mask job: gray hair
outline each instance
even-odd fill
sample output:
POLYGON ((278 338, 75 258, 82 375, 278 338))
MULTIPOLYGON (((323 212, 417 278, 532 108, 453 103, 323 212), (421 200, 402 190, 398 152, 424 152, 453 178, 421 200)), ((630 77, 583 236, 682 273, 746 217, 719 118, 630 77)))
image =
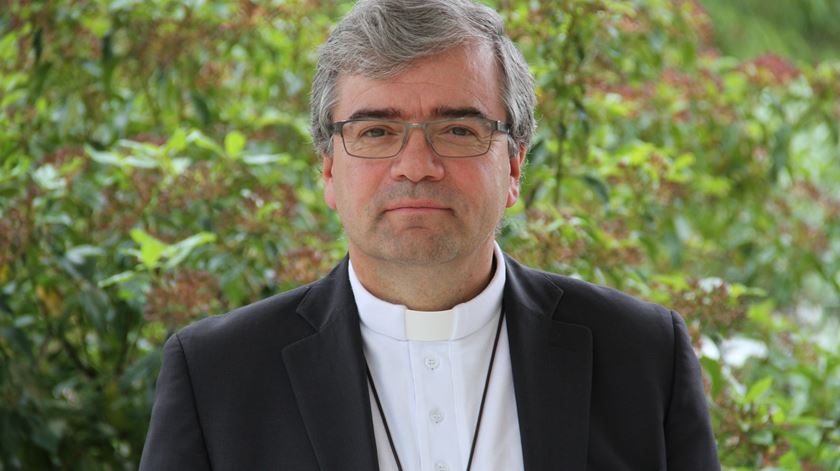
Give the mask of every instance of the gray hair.
POLYGON ((316 150, 326 156, 332 153, 330 125, 333 119, 332 113, 337 101, 337 82, 341 74, 361 75, 373 79, 383 79, 396 75, 419 59, 440 53, 454 47, 477 43, 485 43, 492 47, 503 77, 502 98, 511 127, 511 138, 516 145, 529 145, 535 128, 534 110, 535 102, 533 78, 521 53, 505 33, 503 21, 497 12, 488 7, 469 0, 360 0, 340 22, 320 50, 311 93, 311 131, 316 150))

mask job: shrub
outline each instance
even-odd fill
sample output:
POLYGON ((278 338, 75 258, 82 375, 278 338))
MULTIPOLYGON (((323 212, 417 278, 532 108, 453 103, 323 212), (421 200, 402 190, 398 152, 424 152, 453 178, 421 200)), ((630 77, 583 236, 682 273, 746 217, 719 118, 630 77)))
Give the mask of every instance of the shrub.
MULTIPOLYGON (((318 158, 311 149, 307 129, 307 102, 315 49, 348 5, 300 0, 274 4, 231 1, 6 2, 0 27, 0 468, 124 469, 136 467, 146 431, 162 343, 176 329, 197 318, 221 312, 320 277, 343 255, 346 248, 338 221, 322 202, 318 158)), ((711 45, 712 26, 703 10, 690 1, 565 0, 558 5, 519 1, 497 2, 538 78, 540 128, 530 155, 522 201, 511 210, 499 240, 508 252, 529 264, 616 287, 679 309, 686 319, 704 367, 721 459, 728 468, 840 469, 840 382, 837 317, 840 292, 840 262, 839 63, 804 65, 770 55, 742 63, 719 55, 711 45)))

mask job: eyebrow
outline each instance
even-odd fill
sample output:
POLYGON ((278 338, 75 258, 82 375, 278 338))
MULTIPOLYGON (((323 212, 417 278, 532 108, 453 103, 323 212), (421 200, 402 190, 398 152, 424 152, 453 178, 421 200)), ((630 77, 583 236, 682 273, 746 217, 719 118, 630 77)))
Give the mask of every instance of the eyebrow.
POLYGON ((355 111, 347 120, 362 119, 397 119, 402 115, 400 111, 395 108, 383 108, 379 109, 363 109, 355 111))
MULTIPOLYGON (((348 120, 361 119, 384 119, 395 120, 400 118, 404 115, 401 111, 395 108, 367 108, 358 110, 351 114, 348 120)), ((486 115, 478 109, 473 107, 454 107, 442 106, 434 109, 431 115, 435 118, 450 118, 473 117, 486 118, 486 115)))
POLYGON ((482 118, 486 118, 486 115, 481 111, 473 107, 462 107, 456 108, 443 106, 434 109, 433 115, 437 117, 446 118, 476 117, 482 118))

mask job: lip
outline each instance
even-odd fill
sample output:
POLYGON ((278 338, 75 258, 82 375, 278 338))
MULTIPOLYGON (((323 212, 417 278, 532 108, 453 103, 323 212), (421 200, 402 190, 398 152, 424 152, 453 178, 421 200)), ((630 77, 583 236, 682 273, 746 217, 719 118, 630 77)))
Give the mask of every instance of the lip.
POLYGON ((436 210, 449 210, 450 208, 440 203, 430 200, 400 200, 391 203, 385 207, 385 212, 402 210, 413 211, 436 210))

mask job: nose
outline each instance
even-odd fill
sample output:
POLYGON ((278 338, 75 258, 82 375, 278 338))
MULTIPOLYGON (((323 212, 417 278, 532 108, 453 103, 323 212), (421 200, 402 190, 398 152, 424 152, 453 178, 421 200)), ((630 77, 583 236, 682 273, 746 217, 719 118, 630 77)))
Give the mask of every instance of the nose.
POLYGON ((407 142, 401 152, 392 160, 391 177, 397 180, 408 180, 415 183, 423 181, 436 181, 442 179, 444 175, 444 166, 442 160, 434 151, 425 136, 423 129, 411 128, 408 132, 407 142))

